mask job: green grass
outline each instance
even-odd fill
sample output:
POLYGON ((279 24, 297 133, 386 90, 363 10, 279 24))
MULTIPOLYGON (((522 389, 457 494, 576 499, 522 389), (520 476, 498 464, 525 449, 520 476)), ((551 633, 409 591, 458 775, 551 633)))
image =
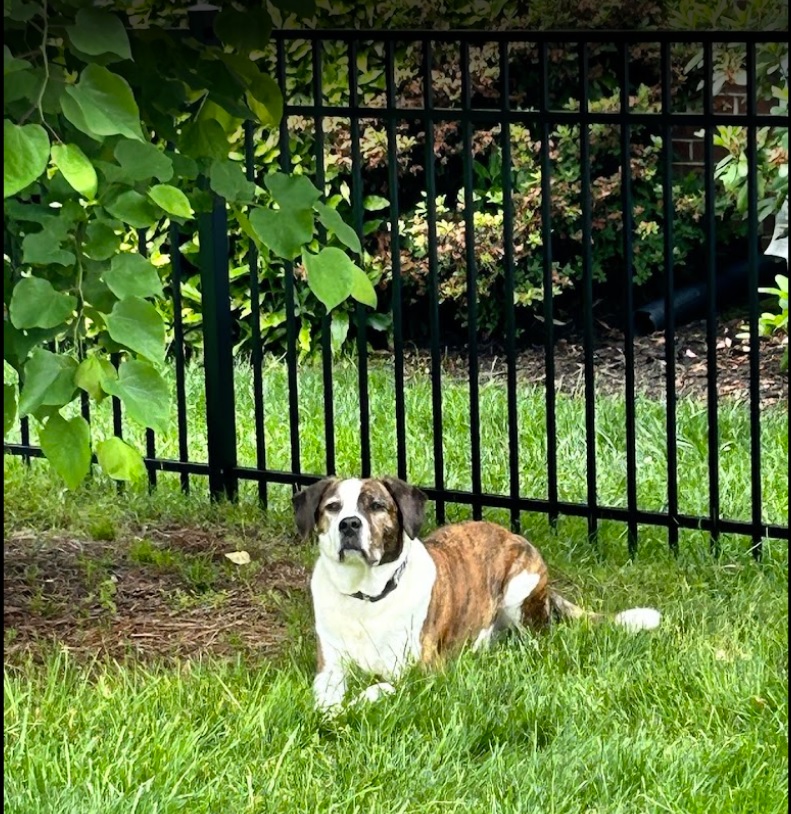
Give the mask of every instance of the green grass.
POLYGON ((590 606, 622 607, 638 598, 663 607, 666 624, 653 634, 633 636, 610 627, 560 626, 539 640, 512 638, 481 654, 466 653, 441 673, 409 675, 399 686, 398 694, 325 723, 311 708, 312 654, 307 641, 278 663, 206 660, 167 666, 76 664, 63 654, 51 656, 44 665, 6 669, 4 700, 5 812, 235 812, 600 812, 644 812, 780 814, 787 804, 787 560, 776 551, 759 567, 748 560, 728 566, 693 557, 635 565, 603 564, 580 547, 562 561, 582 583, 590 606))
MULTIPOLYGON (((438 673, 413 673, 400 682, 397 695, 325 722, 312 709, 313 642, 309 604, 297 595, 282 608, 293 645, 273 661, 250 655, 176 662, 80 662, 55 648, 33 661, 6 665, 4 692, 5 811, 43 814, 273 812, 538 812, 587 814, 778 814, 787 810, 788 724, 788 545, 767 540, 762 564, 751 561, 744 538, 724 535, 720 561, 709 556, 706 534, 684 530, 678 560, 669 555, 664 531, 641 527, 639 556, 628 560, 622 523, 603 523, 597 549, 590 545, 583 520, 562 517, 555 533, 542 515, 524 515, 525 533, 539 546, 571 597, 598 611, 649 603, 664 611, 664 626, 650 634, 631 635, 609 626, 562 625, 539 639, 512 637, 485 653, 466 653, 438 673)), ((255 537, 276 556, 310 562, 315 552, 295 546, 287 490, 272 488, 273 510, 264 514, 247 487, 238 505, 208 503, 205 479, 192 478, 193 494, 180 495, 177 478, 160 475, 161 489, 150 495, 142 484, 120 495, 100 476, 73 494, 62 489, 44 465, 5 458, 5 530, 61 530, 76 538, 108 540, 150 569, 183 571, 192 562, 148 545, 138 530, 166 522, 223 529, 231 545, 255 537)), ((749 517, 748 415, 744 404, 721 404, 723 511, 730 516, 749 517)), ((692 400, 678 404, 682 510, 706 512, 706 407, 692 400)), ((763 411, 764 514, 766 520, 787 523, 787 417, 784 405, 763 411)), ((641 507, 662 508, 665 500, 664 406, 640 399, 638 417, 641 507)), ((624 506, 623 402, 615 397, 598 400, 600 499, 624 506)), ((540 497, 546 489, 543 398, 539 390, 524 385, 519 398, 523 493, 540 497)), ((583 401, 565 396, 558 403, 562 497, 584 500, 583 401)), ((498 382, 482 388, 485 489, 507 492, 504 386, 498 382)), ((469 487, 467 393, 463 383, 444 380, 447 483, 469 487)), ((411 480, 431 483, 430 388, 428 379, 412 377, 406 391, 411 480)), ((301 443, 305 470, 322 471, 324 460, 320 372, 305 367, 300 376, 301 443)), ((335 405, 339 471, 358 471, 359 424, 352 366, 336 371, 335 405)), ((373 447, 375 472, 395 470, 393 384, 386 369, 374 368, 371 379, 372 413, 377 416, 373 447)), ((267 440, 271 466, 289 467, 287 396, 283 366, 266 368, 267 440)), ((250 376, 239 368, 237 400, 241 464, 254 463, 250 376)), ((202 459, 202 388, 198 369, 189 372, 191 455, 202 459)), ((196 554, 202 581, 212 581, 212 564, 196 554)), ((176 438, 160 439, 162 454, 175 455, 176 438)), ((453 516, 466 516, 466 507, 451 507, 453 516)))
MULTIPOLYGON (((720 497, 723 517, 750 519, 750 448, 749 415, 746 403, 723 398, 719 408, 720 497)), ((684 398, 677 403, 679 506, 683 514, 708 514, 708 431, 706 403, 700 399, 684 398)), ((640 509, 663 511, 667 508, 666 412, 664 403, 640 396, 636 401, 637 427, 637 490, 640 509)), ((615 396, 598 396, 596 449, 599 503, 603 505, 626 507, 626 442, 624 398, 615 396)), ((480 395, 481 470, 484 491, 509 494, 507 394, 502 380, 482 380, 480 395)), ((520 491, 525 497, 546 498, 546 414, 543 387, 521 382, 518 392, 520 491)), ((787 524, 788 416, 786 404, 766 407, 762 412, 762 513, 764 522, 787 524)), ((471 488, 469 389, 465 382, 445 376, 442 389, 445 486, 455 489, 471 488)), ((557 407, 559 497, 565 501, 586 502, 586 470, 584 402, 579 396, 559 395, 557 407)), ((412 483, 434 484, 431 399, 429 374, 412 374, 405 387, 408 477, 412 483)), ((334 373, 334 422, 337 472, 354 475, 360 471, 360 419, 356 367, 349 361, 337 363, 334 373)), ((370 370, 370 414, 372 418, 372 471, 382 474, 396 472, 395 388, 391 365, 372 363, 370 370)), ((325 472, 324 390, 320 366, 306 364, 299 369, 300 452, 303 472, 325 472)), ((264 370, 267 465, 274 469, 291 470, 291 442, 288 416, 289 402, 286 367, 273 361, 264 370)), ((252 373, 248 365, 238 364, 235 371, 239 465, 255 466, 255 441, 252 373)), ((190 460, 206 461, 205 401, 202 367, 191 365, 186 376, 190 460)), ((109 400, 93 413, 96 438, 112 433, 109 400)), ((158 455, 178 458, 175 410, 171 433, 157 441, 158 455)), ((124 435, 144 450, 143 430, 127 421, 124 435)), ((287 509, 289 488, 272 488, 275 505, 287 509)), ((177 488, 177 477, 164 474, 159 479, 177 488)), ((197 488, 205 489, 205 478, 192 478, 197 488)), ((246 483, 245 490, 252 495, 255 486, 246 483)))

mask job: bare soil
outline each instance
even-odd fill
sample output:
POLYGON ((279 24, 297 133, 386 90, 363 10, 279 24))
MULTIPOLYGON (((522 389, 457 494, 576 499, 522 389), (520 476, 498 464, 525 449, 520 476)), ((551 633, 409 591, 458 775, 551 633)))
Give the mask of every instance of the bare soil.
POLYGON ((289 551, 284 543, 275 557, 269 545, 263 551, 253 540, 244 548, 252 555, 250 564, 234 565, 224 555, 237 547, 228 542, 222 528, 167 527, 156 530, 128 529, 111 542, 24 531, 7 533, 4 543, 4 657, 6 664, 62 647, 78 657, 108 656, 122 660, 131 656, 139 660, 192 657, 204 654, 270 657, 282 651, 295 601, 306 601, 309 573, 304 566, 281 556, 289 551), (138 560, 133 551, 142 539, 173 560, 172 564, 138 560))

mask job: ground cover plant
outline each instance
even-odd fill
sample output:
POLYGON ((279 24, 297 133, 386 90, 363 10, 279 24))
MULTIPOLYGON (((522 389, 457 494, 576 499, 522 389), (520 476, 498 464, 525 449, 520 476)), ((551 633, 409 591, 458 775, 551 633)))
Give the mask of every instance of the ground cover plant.
MULTIPOLYGON (((394 697, 325 722, 313 710, 310 688, 314 655, 307 581, 314 552, 296 544, 286 491, 270 487, 271 511, 262 513, 249 488, 238 505, 208 503, 205 481, 193 477, 190 496, 180 494, 177 478, 162 475, 153 494, 142 483, 127 485, 123 495, 100 473, 76 491, 64 490, 46 464, 5 457, 5 799, 8 812, 236 811, 441 812, 781 812, 787 805, 787 546, 767 540, 762 563, 752 561, 745 538, 724 536, 719 560, 710 556, 706 534, 683 531, 679 558, 670 554, 662 531, 643 527, 636 561, 629 561, 623 526, 603 523, 597 547, 588 541, 584 522, 562 517, 555 532, 541 515, 524 514, 524 532, 544 551, 566 593, 595 610, 617 610, 640 602, 662 608, 666 624, 651 635, 632 636, 610 627, 560 626, 541 639, 512 637, 485 654, 466 654, 436 674, 411 674, 394 697), (251 562, 238 565, 225 554, 246 551, 251 562)), ((736 517, 748 512, 747 415, 743 403, 722 404, 723 507, 736 517)), ((764 409, 765 514, 771 521, 787 523, 787 412, 781 404, 764 409)), ((705 510, 705 406, 692 397, 678 405, 684 494, 689 510, 705 510)), ((600 400, 599 456, 603 498, 617 503, 623 491, 622 398, 600 400)), ((640 400, 641 505, 661 506, 664 485, 661 444, 661 402, 640 400)), ((540 393, 526 382, 519 391, 525 495, 542 490, 543 440, 540 393)), ((449 376, 443 385, 449 482, 466 484, 466 384, 449 376)), ((351 367, 336 369, 336 432, 340 469, 356 472, 359 428, 351 367)), ((431 400, 424 377, 407 378, 411 476, 419 481, 433 471, 425 436, 431 400)), ((559 400, 564 496, 577 500, 584 447, 578 440, 582 402, 572 396, 559 400)), ((320 371, 305 365, 299 378, 305 466, 322 467, 320 371)), ((484 387, 487 488, 507 488, 498 421, 502 421, 503 384, 484 387)), ((274 364, 266 369, 266 395, 275 405, 266 423, 273 464, 288 453, 284 368, 274 364)), ((242 457, 252 454, 248 374, 235 371, 242 457)), ((193 457, 200 457, 201 373, 189 369, 193 457)), ((372 404, 380 415, 393 395, 387 369, 372 370, 372 404)), ((393 441, 384 431, 374 439, 375 466, 390 468, 393 441)), ((452 505, 448 514, 462 518, 469 510, 452 505)))

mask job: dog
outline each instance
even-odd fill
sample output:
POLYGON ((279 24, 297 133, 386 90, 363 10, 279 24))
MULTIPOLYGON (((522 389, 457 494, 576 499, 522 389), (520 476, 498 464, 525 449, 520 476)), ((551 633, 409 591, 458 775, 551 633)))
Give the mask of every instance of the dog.
MULTIPOLYGON (((587 612, 550 588, 547 565, 539 552, 527 539, 491 522, 469 521, 443 526, 422 542, 419 536, 424 520, 426 496, 422 491, 397 478, 365 479, 328 477, 293 495, 296 524, 303 540, 316 533, 320 552, 312 575, 311 588, 317 638, 317 670, 314 683, 315 703, 323 711, 337 710, 345 699, 348 669, 351 664, 384 680, 367 688, 358 699, 371 701, 394 690, 392 683, 412 663, 433 664, 469 643, 475 650, 488 644, 498 632, 508 629, 544 629, 555 619, 581 618, 606 619, 606 615, 587 612)), ((657 628, 662 615, 654 608, 633 608, 610 617, 615 623, 632 630, 657 628)))

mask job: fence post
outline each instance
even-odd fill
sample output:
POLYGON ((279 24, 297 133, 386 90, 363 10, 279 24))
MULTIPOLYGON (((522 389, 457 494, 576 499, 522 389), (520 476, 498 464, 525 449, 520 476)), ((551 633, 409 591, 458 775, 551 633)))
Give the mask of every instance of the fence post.
POLYGON ((237 447, 230 302, 228 222, 225 199, 212 194, 212 211, 198 215, 200 250, 199 260, 201 277, 208 457, 210 494, 213 500, 223 497, 234 500, 238 490, 238 479, 235 471, 237 463, 237 447))

